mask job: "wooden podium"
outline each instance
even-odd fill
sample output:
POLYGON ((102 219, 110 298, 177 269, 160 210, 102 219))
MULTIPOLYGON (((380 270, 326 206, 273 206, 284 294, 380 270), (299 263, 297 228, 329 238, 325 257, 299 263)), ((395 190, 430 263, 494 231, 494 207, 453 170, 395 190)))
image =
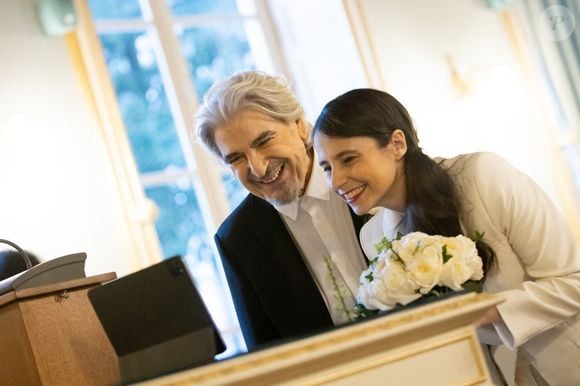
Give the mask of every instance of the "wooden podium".
POLYGON ((488 309, 503 301, 503 296, 496 294, 477 294, 473 293, 455 297, 351 325, 318 335, 193 369, 140 383, 144 385, 253 385, 331 385, 340 386, 385 385, 446 385, 492 385, 473 324, 488 309))
MULTIPOLYGON (((489 376, 473 324, 484 312, 504 300, 501 295, 483 293, 462 295, 354 324, 309 337, 211 364, 143 382, 143 385, 323 385, 345 386, 380 385, 490 385, 489 376)), ((87 297, 88 289, 115 278, 115 273, 101 275, 6 293, 0 297, 0 385, 116 385, 120 383, 117 357, 87 297)))
POLYGON ((0 297, 0 385, 113 385, 119 383, 119 373, 116 355, 87 297, 87 289, 116 278, 114 272, 95 276, 9 292, 0 297))

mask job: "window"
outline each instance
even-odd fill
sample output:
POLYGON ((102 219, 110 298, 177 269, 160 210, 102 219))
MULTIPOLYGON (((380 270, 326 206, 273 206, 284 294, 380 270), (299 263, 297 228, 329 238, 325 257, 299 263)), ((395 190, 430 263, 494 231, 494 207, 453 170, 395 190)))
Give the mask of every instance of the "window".
POLYGON ((198 102, 214 81, 241 69, 259 69, 272 72, 272 61, 261 25, 261 16, 253 0, 231 0, 225 1, 197 0, 138 1, 88 0, 101 43, 110 78, 113 84, 144 192, 156 205, 159 211, 155 225, 164 256, 181 255, 185 257, 199 289, 228 346, 225 356, 241 351, 244 347, 220 264, 211 239, 216 227, 230 210, 238 204, 246 193, 239 183, 209 158, 198 146, 192 145, 193 116, 198 102))

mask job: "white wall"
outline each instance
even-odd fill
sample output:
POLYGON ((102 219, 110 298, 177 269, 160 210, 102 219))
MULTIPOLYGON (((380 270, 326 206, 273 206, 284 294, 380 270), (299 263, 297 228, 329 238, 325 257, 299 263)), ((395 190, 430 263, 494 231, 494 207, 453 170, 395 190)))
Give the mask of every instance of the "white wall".
MULTIPOLYGON (((79 251, 88 252, 87 274, 115 271, 120 275, 127 273, 130 250, 128 233, 106 148, 77 78, 64 39, 43 36, 36 16, 33 0, 0 0, 0 181, 0 238, 10 239, 45 259, 79 251)), ((520 69, 498 15, 478 0, 406 0, 360 0, 387 90, 399 98, 409 109, 416 122, 423 145, 429 154, 446 156, 476 150, 493 150, 503 155, 538 181, 554 200, 558 199, 545 157, 550 141, 545 130, 535 121, 520 69), (444 61, 447 52, 452 56, 459 72, 474 84, 472 93, 460 99, 451 87, 449 70, 444 61)), ((366 86, 340 1, 270 0, 280 30, 284 32, 282 45, 297 88, 307 107, 308 117, 314 121, 323 103, 350 88, 366 86)))
POLYGON ((343 6, 340 0, 269 0, 269 6, 277 29, 284 58, 292 79, 294 88, 305 109, 307 118, 313 123, 324 105, 333 98, 351 89, 368 86, 343 6))
POLYGON ((86 273, 90 275, 113 271, 120 275, 127 273, 127 258, 129 249, 119 197, 102 138, 70 59, 64 39, 44 36, 37 18, 33 0, 0 0, 0 181, 0 238, 8 239, 33 252, 42 260, 82 251, 87 253, 86 273))
MULTIPOLYGON (((530 79, 526 79, 499 12, 492 10, 481 0, 360 0, 346 2, 360 6, 364 31, 368 34, 368 42, 375 55, 378 72, 384 81, 382 87, 400 100, 408 109, 415 122, 423 148, 429 155, 449 157, 463 153, 477 151, 493 151, 503 156, 538 182, 557 205, 563 209, 562 189, 571 189, 553 174, 556 168, 567 167, 554 161, 553 150, 557 145, 545 122, 552 120, 536 107, 540 99, 531 93, 530 79), (471 88, 464 96, 454 87, 447 57, 451 58, 458 75, 471 88)), ((341 93, 353 88, 368 87, 349 27, 342 1, 334 0, 308 1, 268 0, 280 40, 280 46, 298 94, 306 109, 308 118, 313 122, 325 103, 341 93)))
POLYGON ((431 156, 451 156, 462 153, 483 150, 496 152, 536 180, 557 204, 561 206, 560 197, 550 168, 549 151, 554 142, 538 118, 523 73, 498 12, 488 9, 482 0, 439 0, 435 1, 415 0, 359 0, 361 8, 366 19, 371 42, 385 83, 384 87, 405 105, 414 119, 423 148, 431 156), (451 55, 459 74, 471 87, 470 92, 461 97, 452 86, 450 70, 445 55, 451 55))

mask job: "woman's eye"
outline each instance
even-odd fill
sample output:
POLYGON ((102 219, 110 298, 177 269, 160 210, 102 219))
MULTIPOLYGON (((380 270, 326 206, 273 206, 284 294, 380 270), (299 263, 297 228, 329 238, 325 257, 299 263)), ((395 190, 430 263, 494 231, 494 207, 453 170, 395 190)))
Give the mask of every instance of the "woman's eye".
POLYGON ((354 162, 356 158, 355 156, 350 156, 343 158, 342 161, 343 164, 348 165, 354 162))

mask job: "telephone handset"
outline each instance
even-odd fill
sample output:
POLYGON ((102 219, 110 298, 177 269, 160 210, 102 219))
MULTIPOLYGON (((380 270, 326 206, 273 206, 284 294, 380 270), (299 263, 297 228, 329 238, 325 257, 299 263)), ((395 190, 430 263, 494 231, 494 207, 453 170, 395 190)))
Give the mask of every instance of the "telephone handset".
POLYGON ((60 257, 41 263, 25 271, 1 281, 0 282, 0 295, 11 291, 37 287, 86 277, 84 269, 87 256, 85 252, 81 252, 60 257))

